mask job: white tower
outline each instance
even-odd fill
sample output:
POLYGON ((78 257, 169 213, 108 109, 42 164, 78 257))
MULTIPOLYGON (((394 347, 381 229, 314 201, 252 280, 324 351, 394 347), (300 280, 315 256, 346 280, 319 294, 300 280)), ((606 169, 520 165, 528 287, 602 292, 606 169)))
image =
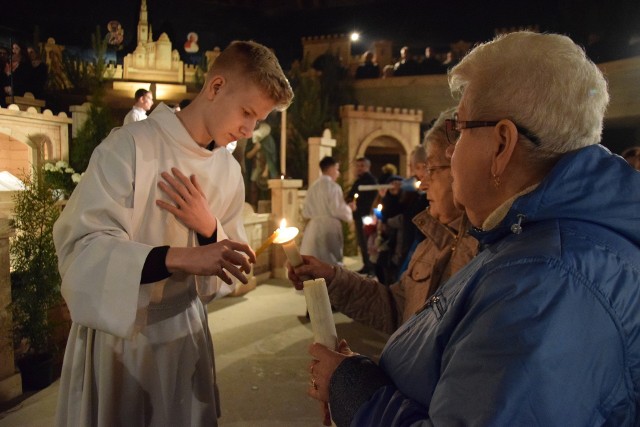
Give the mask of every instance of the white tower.
POLYGON ((148 19, 148 13, 146 0, 142 0, 141 4, 139 21, 138 24, 138 44, 145 44, 150 41, 149 36, 150 38, 148 19))

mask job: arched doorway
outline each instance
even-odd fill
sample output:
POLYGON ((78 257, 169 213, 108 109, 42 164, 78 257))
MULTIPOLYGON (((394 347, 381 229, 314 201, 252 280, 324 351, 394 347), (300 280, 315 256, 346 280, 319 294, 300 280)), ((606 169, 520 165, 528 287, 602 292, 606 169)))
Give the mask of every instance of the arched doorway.
POLYGON ((378 178, 382 173, 382 167, 386 164, 390 163, 396 166, 399 175, 406 176, 407 172, 407 154, 403 145, 396 139, 388 135, 384 135, 376 138, 368 145, 365 151, 365 157, 369 158, 371 162, 371 173, 378 178))
POLYGON ((28 144, 10 136, 4 133, 0 133, 0 157, 0 171, 7 171, 17 177, 23 177, 25 174, 30 175, 32 167, 32 149, 28 144))

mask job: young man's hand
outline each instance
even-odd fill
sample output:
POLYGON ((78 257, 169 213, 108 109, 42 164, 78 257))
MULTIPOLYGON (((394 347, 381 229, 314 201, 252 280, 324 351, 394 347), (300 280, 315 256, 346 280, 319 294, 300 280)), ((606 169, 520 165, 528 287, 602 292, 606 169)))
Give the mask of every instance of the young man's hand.
POLYGON ((248 244, 225 239, 225 240, 208 245, 188 248, 180 247, 170 247, 166 257, 166 266, 171 273, 180 272, 203 276, 218 276, 225 282, 231 284, 232 280, 228 273, 235 277, 246 285, 248 281, 245 275, 251 271, 251 264, 256 262, 255 254, 248 244))
POLYGON ((190 229, 207 238, 212 236, 216 229, 217 225, 217 221, 209 209, 207 201, 195 175, 193 175, 189 178, 182 173, 176 168, 171 168, 172 175, 167 172, 162 172, 161 176, 166 182, 159 182, 158 187, 175 203, 173 204, 160 200, 156 200, 157 206, 170 212, 178 219, 190 229))

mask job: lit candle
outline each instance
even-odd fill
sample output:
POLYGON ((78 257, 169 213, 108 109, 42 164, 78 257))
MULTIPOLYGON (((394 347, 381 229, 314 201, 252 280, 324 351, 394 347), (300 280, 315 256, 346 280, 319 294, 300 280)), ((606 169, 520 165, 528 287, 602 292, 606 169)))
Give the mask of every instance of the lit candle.
POLYGON ((337 334, 326 283, 324 278, 303 281, 303 289, 311 323, 312 331, 314 335, 314 342, 320 343, 331 349, 337 349, 337 334))
POLYGON ((359 196, 358 192, 357 194, 356 192, 353 197, 354 201, 358 201, 357 200, 359 196))
POLYGON ((419 180, 415 182, 415 188, 418 189, 419 189, 421 185, 421 180, 420 182, 419 180))
POLYGON ((376 208, 373 209, 373 211, 375 215, 378 219, 381 219, 382 217, 382 212, 383 206, 382 204, 378 204, 376 208))
POLYGON ((255 255, 256 253, 256 258, 262 254, 274 241, 278 236, 280 232, 280 229, 276 229, 262 245, 256 250, 255 255))
POLYGON ((299 250, 295 241, 295 238, 299 232, 298 228, 294 227, 286 227, 286 221, 284 218, 281 222, 278 235, 274 242, 277 244, 281 244, 289 262, 294 268, 303 264, 303 262, 299 250))

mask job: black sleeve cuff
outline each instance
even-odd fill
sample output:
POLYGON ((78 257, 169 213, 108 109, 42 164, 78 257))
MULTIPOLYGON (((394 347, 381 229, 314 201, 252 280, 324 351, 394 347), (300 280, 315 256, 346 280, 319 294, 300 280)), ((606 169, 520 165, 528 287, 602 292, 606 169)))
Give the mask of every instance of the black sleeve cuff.
POLYGON ((347 358, 338 366, 331 378, 330 383, 329 402, 332 418, 337 427, 349 426, 354 416, 361 406, 368 401, 375 392, 381 387, 393 384, 381 368, 368 358, 359 355, 347 358))
POLYGON ((145 261, 142 271, 140 284, 144 284, 153 283, 167 278, 171 276, 171 273, 167 270, 166 263, 166 257, 170 246, 161 246, 159 247, 154 247, 149 253, 145 261))
POLYGON ((198 233, 197 232, 197 237, 199 245, 203 246, 217 242, 217 227, 211 237, 206 237, 198 233))

